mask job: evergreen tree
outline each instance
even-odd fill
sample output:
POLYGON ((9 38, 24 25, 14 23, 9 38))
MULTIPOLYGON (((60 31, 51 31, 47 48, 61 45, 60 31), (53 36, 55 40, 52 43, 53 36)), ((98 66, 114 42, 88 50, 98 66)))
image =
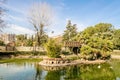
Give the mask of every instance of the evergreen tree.
POLYGON ((73 36, 74 38, 77 34, 77 31, 76 24, 73 24, 73 26, 70 20, 69 20, 67 24, 66 29, 64 32, 63 37, 63 41, 72 41, 73 40, 73 36))
POLYGON ((86 28, 81 34, 79 34, 78 38, 81 43, 84 44, 81 49, 81 53, 88 59, 94 59, 99 58, 96 56, 100 55, 103 56, 100 58, 108 58, 109 55, 110 57, 110 53, 113 49, 113 29, 114 31, 112 24, 104 23, 100 23, 96 25, 91 27, 86 28))

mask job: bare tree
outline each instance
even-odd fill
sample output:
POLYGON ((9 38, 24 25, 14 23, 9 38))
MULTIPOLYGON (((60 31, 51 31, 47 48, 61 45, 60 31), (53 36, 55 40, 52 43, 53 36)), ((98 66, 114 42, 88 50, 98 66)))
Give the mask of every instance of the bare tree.
POLYGON ((2 4, 6 1, 4 0, 0 0, 0 32, 2 32, 2 29, 6 26, 5 23, 4 18, 3 20, 4 12, 7 11, 3 8, 2 4))
POLYGON ((45 3, 34 3, 30 9, 29 12, 29 16, 28 14, 29 18, 29 22, 34 26, 35 30, 37 33, 37 39, 38 45, 41 45, 41 41, 42 37, 44 34, 44 27, 47 26, 48 26, 52 23, 53 11, 52 7, 48 4, 44 2, 45 3))

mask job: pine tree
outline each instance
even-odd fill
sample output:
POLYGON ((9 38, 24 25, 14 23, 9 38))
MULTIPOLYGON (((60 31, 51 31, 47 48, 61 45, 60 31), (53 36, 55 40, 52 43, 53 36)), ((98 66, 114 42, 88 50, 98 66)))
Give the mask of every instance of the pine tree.
POLYGON ((64 32, 63 37, 63 41, 72 41, 72 37, 73 38, 77 35, 77 31, 76 24, 73 24, 73 26, 70 20, 69 20, 67 24, 66 29, 64 32))

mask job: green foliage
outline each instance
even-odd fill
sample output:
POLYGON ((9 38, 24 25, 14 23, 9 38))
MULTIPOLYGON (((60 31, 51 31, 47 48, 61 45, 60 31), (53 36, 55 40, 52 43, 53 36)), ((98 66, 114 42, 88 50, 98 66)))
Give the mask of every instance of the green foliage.
POLYGON ((89 46, 85 45, 83 46, 82 46, 81 50, 81 54, 82 58, 90 60, 95 59, 93 57, 97 58, 96 57, 95 55, 94 57, 94 53, 98 51, 94 51, 96 50, 92 48, 89 46))
POLYGON ((115 49, 119 49, 120 51, 120 29, 114 31, 114 35, 113 39, 114 47, 115 49))
POLYGON ((92 36, 95 32, 96 33, 95 27, 91 26, 91 27, 86 28, 83 33, 84 34, 88 36, 92 36))
POLYGON ((24 47, 27 39, 27 35, 19 34, 21 35, 16 35, 17 41, 16 42, 16 46, 20 46, 24 44, 24 47))
MULTIPOLYGON (((33 37, 33 35, 28 38, 27 39, 27 34, 24 35, 20 34, 22 35, 18 35, 17 34, 16 39, 17 37, 16 46, 30 46, 37 45, 38 44, 37 39, 38 39, 37 36, 33 37), (35 43, 37 44, 34 44, 35 43)), ((48 37, 49 36, 44 33, 41 37, 40 40, 41 47, 42 45, 43 47, 43 44, 47 42, 48 37)))
POLYGON ((59 71, 48 71, 47 75, 45 76, 45 80, 60 80, 61 76, 61 72, 59 71))
POLYGON ((120 65, 120 59, 111 59, 110 64, 113 68, 114 74, 118 77, 120 77, 120 67, 119 69, 120 65))
POLYGON ((80 54, 87 55, 92 54, 92 48, 89 46, 86 45, 82 46, 82 47, 80 51, 83 52, 80 54))
POLYGON ((54 41, 55 40, 50 39, 45 45, 45 47, 47 51, 47 55, 50 57, 57 58, 55 57, 60 57, 59 54, 60 56, 61 47, 62 46, 54 41))
POLYGON ((67 51, 62 51, 61 53, 65 55, 69 55, 71 53, 67 51))
POLYGON ((0 40, 0 46, 4 46, 5 45, 3 41, 0 40))
POLYGON ((39 46, 42 46, 47 42, 49 37, 48 36, 45 32, 45 31, 42 30, 41 32, 37 32, 37 34, 35 36, 35 41, 38 43, 35 45, 39 46))
POLYGON ((71 39, 77 35, 77 31, 76 24, 74 24, 72 25, 70 20, 69 19, 67 26, 66 25, 66 30, 64 32, 63 37, 63 41, 68 41, 73 40, 71 39))
POLYGON ((105 52, 108 51, 112 51, 113 49, 113 44, 111 40, 104 39, 96 37, 92 37, 91 39, 90 37, 88 44, 87 45, 93 48, 94 48, 105 51, 105 52))
POLYGON ((112 24, 106 23, 100 23, 95 25, 96 31, 102 33, 106 32, 113 31, 113 27, 112 24))
POLYGON ((26 36, 21 34, 22 35, 18 35, 16 36, 17 40, 22 41, 24 41, 26 38, 26 36))
POLYGON ((42 37, 41 38, 41 45, 43 45, 47 42, 49 37, 47 37, 49 36, 44 33, 42 37))
POLYGON ((26 39, 26 46, 33 46, 33 40, 32 39, 28 39, 27 41, 26 39))
POLYGON ((80 59, 79 56, 75 56, 77 55, 67 58, 70 62, 71 61, 75 60, 80 59))
POLYGON ((89 27, 82 32, 80 33, 79 34, 76 38, 76 40, 81 42, 81 43, 85 45, 83 46, 82 46, 81 50, 81 54, 84 54, 85 58, 86 56, 88 60, 88 58, 96 59, 102 57, 100 58, 110 56, 110 53, 113 49, 113 26, 111 24, 105 23, 100 23, 94 26, 90 27, 89 27))
POLYGON ((68 70, 65 71, 65 75, 64 79, 67 80, 115 80, 116 78, 115 74, 114 73, 113 69, 110 68, 110 65, 105 63, 106 64, 101 64, 87 65, 76 65, 78 66, 74 65, 76 66, 72 66, 65 68, 68 70), (101 66, 99 69, 98 66, 101 66))
POLYGON ((76 66, 71 66, 67 68, 65 75, 65 80, 82 80, 79 78, 80 74, 80 67, 76 66))

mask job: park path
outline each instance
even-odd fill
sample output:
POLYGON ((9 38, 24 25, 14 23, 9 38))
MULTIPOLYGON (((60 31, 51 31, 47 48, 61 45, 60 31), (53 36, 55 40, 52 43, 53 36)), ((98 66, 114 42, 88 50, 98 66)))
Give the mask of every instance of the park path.
POLYGON ((120 55, 111 55, 111 58, 114 59, 120 59, 120 55))

